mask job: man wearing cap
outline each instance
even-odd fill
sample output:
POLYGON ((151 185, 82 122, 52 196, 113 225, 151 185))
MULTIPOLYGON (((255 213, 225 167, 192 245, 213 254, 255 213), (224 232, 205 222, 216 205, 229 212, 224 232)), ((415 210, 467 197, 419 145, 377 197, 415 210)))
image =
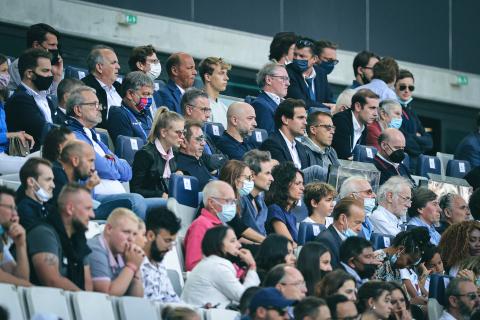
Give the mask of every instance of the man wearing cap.
POLYGON ((288 307, 292 306, 295 301, 284 298, 280 291, 275 288, 271 287, 267 287, 260 290, 254 295, 250 303, 249 309, 250 311, 250 319, 255 320, 285 320, 289 319, 288 311, 288 307))

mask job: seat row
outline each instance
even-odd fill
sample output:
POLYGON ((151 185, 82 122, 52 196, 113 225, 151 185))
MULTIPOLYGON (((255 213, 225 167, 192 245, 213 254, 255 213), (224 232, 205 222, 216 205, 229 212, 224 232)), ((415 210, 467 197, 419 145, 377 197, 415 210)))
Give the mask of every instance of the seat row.
POLYGON ((204 320, 223 319, 228 320, 236 318, 240 313, 229 310, 212 309, 205 310, 184 304, 162 304, 150 301, 146 299, 134 297, 114 297, 95 292, 70 292, 55 288, 45 287, 17 287, 7 284, 0 284, 0 305, 8 310, 11 319, 20 320, 29 319, 38 314, 46 314, 55 315, 64 320, 126 320, 149 319, 161 319, 161 311, 168 306, 184 306, 195 310, 204 320))

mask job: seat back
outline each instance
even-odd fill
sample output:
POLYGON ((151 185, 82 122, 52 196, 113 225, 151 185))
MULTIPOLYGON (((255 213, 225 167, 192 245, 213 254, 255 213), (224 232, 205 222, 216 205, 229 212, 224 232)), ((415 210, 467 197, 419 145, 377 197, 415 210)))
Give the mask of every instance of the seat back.
POLYGON ((410 157, 405 151, 404 155, 405 155, 404 161, 403 159, 402 164, 406 166, 406 167, 410 172, 410 157))
POLYGON ((469 161, 465 160, 453 160, 453 159, 448 161, 446 168, 446 175, 452 177, 460 178, 464 178, 467 173, 471 170, 471 166, 469 161))
POLYGON ((60 289, 48 287, 31 287, 23 289, 28 313, 30 318, 39 313, 54 314, 65 320, 73 319, 73 317, 69 302, 68 294, 64 291, 60 289))
POLYGON ((370 238, 370 242, 371 242, 374 249, 375 250, 383 249, 389 247, 391 242, 392 241, 394 237, 377 233, 372 233, 370 238))
POLYGON ((113 142, 110 137, 107 130, 102 128, 95 128, 95 130, 97 134, 97 139, 98 139, 104 143, 113 153, 115 150, 113 142))
POLYGON ((306 222, 302 222, 299 224, 298 235, 298 245, 302 245, 310 241, 313 241, 318 234, 326 229, 325 225, 306 222))
POLYGON ((249 142, 250 142, 256 146, 259 147, 262 143, 264 141, 268 138, 268 133, 266 130, 258 128, 256 128, 253 132, 251 136, 248 138, 249 142))
POLYGON ((253 104, 252 103, 256 98, 255 96, 247 95, 244 100, 244 102, 245 102, 249 104, 253 104))
POLYGON ((180 296, 183 289, 184 283, 183 273, 184 271, 183 256, 180 258, 181 253, 178 252, 177 247, 173 247, 164 257, 164 262, 170 281, 178 296, 180 296))
POLYGON ((71 294, 73 309, 75 316, 75 320, 115 320, 116 318, 114 309, 111 298, 107 295, 101 293, 93 292, 79 291, 71 294))
POLYGON ((440 152, 436 152, 436 157, 439 158, 441 165, 441 169, 442 175, 445 175, 446 173, 446 169, 448 161, 454 159, 454 155, 452 154, 444 153, 440 152))
POLYGON ((223 125, 224 124, 211 122, 206 122, 204 125, 204 131, 209 137, 215 141, 221 136, 225 130, 225 129, 223 125))
POLYGON ((120 158, 124 159, 131 165, 132 165, 134 158, 135 153, 144 146, 144 142, 141 138, 135 137, 130 137, 119 135, 116 140, 115 145, 115 154, 120 158))
POLYGON ((238 319, 236 318, 240 316, 240 313, 236 311, 224 309, 218 309, 212 308, 214 309, 209 309, 205 310, 205 320, 216 320, 220 319, 225 320, 233 320, 238 319))
POLYGON ((9 313, 10 319, 18 319, 20 320, 27 319, 25 310, 24 301, 21 294, 17 290, 17 288, 13 285, 2 283, 0 283, 0 305, 6 309, 9 313))
POLYGON ((131 297, 125 296, 115 300, 120 320, 126 320, 149 319, 159 319, 160 315, 159 316, 158 310, 155 304, 147 299, 136 297, 131 297))
POLYGON ((302 221, 307 217, 308 217, 308 210, 302 198, 298 203, 292 210, 291 208, 291 213, 295 215, 296 219, 297 222, 302 221))
POLYGON ((365 162, 373 162, 375 156, 377 152, 376 148, 372 146, 368 146, 360 145, 357 144, 354 149, 353 152, 353 159, 354 161, 365 162))
POLYGON ((88 71, 87 69, 71 66, 66 66, 64 72, 65 78, 72 78, 80 80, 85 77, 88 73, 88 71))
POLYGON ((418 159, 417 165, 417 169, 416 171, 417 175, 422 176, 428 178, 428 173, 432 173, 436 174, 441 175, 441 164, 440 159, 434 156, 422 155, 420 155, 418 159))
POLYGON ((183 176, 172 174, 170 178, 169 187, 169 197, 167 203, 167 208, 176 214, 181 219, 182 227, 178 235, 184 235, 189 226, 194 219, 197 210, 198 204, 199 183, 197 178, 192 176, 183 176))

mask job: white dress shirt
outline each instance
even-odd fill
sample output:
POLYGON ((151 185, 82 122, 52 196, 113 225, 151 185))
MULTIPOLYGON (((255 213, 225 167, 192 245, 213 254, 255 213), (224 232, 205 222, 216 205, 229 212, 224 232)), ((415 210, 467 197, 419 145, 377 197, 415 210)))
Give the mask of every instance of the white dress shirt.
POLYGON ((308 88, 310 88, 309 84, 308 83, 305 79, 313 79, 312 82, 312 91, 315 96, 315 87, 314 80, 316 77, 316 73, 315 68, 312 68, 312 71, 310 75, 306 77, 304 77, 304 80, 308 88))
POLYGON ((181 299, 186 303, 196 306, 203 306, 207 303, 214 305, 219 304, 218 308, 224 308, 232 302, 238 304, 243 293, 248 287, 257 286, 261 283, 256 271, 252 270, 248 271, 244 280, 243 285, 236 276, 236 271, 234 265, 228 260, 215 255, 203 258, 188 276, 182 294, 181 299))
POLYGON ((228 106, 227 106, 222 102, 220 98, 217 98, 216 102, 215 100, 214 100, 209 98, 210 104, 210 108, 212 109, 210 119, 211 122, 222 123, 222 124, 226 130, 227 127, 227 116, 228 106))
POLYGON ((122 98, 121 97, 118 93, 113 85, 110 86, 110 87, 103 83, 103 82, 96 78, 96 79, 104 90, 105 90, 107 97, 107 120, 108 118, 109 110, 111 106, 120 106, 122 102, 122 98))
POLYGON ((373 227, 374 232, 380 234, 392 236, 396 236, 401 231, 402 220, 382 206, 380 204, 375 211, 374 210, 369 219, 373 227))
POLYGON ((264 91, 266 95, 267 94, 278 106, 280 104, 283 99, 281 98, 277 95, 271 92, 264 91))
POLYGON ((286 143, 291 156, 293 160, 293 162, 298 169, 302 169, 301 164, 301 162, 297 151, 295 147, 296 146, 296 142, 294 138, 293 141, 294 142, 290 142, 286 136, 285 136, 281 130, 279 130, 280 133, 284 139, 286 143))
POLYGON ((44 115, 45 119, 48 123, 53 123, 51 113, 50 106, 49 108, 47 97, 47 91, 43 91, 37 92, 25 84, 25 83, 21 82, 22 85, 26 88, 27 92, 27 94, 31 95, 34 99, 37 105, 44 115))
POLYGON ((360 124, 355 117, 353 111, 352 114, 352 119, 353 123, 354 135, 353 143, 351 147, 352 152, 354 148, 358 141, 361 137, 362 133, 365 128, 365 126, 360 124))

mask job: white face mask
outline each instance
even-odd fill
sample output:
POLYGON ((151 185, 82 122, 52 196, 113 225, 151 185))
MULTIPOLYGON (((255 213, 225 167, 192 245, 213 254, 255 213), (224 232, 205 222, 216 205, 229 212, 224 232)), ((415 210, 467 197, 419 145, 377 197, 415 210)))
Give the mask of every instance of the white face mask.
POLYGON ((254 181, 244 180, 243 185, 239 192, 241 196, 244 196, 250 194, 254 187, 254 181))
POLYGON ((36 196, 39 201, 43 202, 47 202, 51 199, 53 195, 48 193, 45 189, 40 186, 38 182, 34 180, 38 188, 38 189, 34 191, 36 196))
POLYGON ((161 74, 162 68, 160 63, 155 63, 157 64, 151 64, 150 66, 150 70, 148 73, 149 77, 153 80, 155 80, 161 74))

